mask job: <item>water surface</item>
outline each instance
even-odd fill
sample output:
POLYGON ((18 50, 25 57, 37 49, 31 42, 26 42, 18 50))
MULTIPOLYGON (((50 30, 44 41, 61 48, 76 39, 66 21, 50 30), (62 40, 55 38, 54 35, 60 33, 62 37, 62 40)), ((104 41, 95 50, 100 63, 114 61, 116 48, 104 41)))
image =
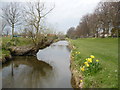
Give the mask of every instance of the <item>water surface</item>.
POLYGON ((50 46, 42 50, 39 50, 38 54, 37 52, 37 57, 29 56, 17 56, 11 61, 3 65, 2 70, 2 76, 3 88, 71 88, 71 80, 70 63, 70 51, 67 46, 68 46, 68 42, 66 41, 60 41, 56 43, 54 43, 50 46))

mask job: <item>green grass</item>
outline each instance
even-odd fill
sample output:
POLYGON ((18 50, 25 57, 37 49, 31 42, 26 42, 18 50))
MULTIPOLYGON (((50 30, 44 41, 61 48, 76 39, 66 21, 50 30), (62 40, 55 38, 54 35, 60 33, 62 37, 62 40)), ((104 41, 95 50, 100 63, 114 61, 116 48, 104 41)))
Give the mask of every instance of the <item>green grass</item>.
POLYGON ((100 65, 101 63, 102 70, 101 70, 98 72, 90 76, 85 76, 83 75, 84 79, 83 77, 84 84, 84 88, 117 88, 118 86, 118 39, 116 38, 95 38, 97 39, 91 38, 88 38, 84 39, 80 39, 74 40, 70 40, 73 45, 77 48, 72 51, 76 51, 74 52, 79 51, 81 52, 80 56, 76 56, 74 62, 77 66, 72 66, 76 68, 77 68, 78 71, 81 72, 80 69, 80 64, 81 60, 82 60, 90 56, 90 55, 94 55, 96 59, 99 59, 100 61, 100 65))
MULTIPOLYGON (((10 54, 10 52, 8 50, 2 49, 2 37, 0 37, 0 58, 4 57, 3 58, 6 56, 9 56, 10 54)), ((11 39, 8 38, 4 38, 4 41, 5 43, 11 39), (5 39, 6 39, 6 40, 5 41, 5 39)))
MULTIPOLYGON (((15 38, 17 40, 17 42, 16 46, 22 46, 32 44, 32 40, 30 38, 26 38, 19 37, 15 38)), ((12 42, 10 37, 2 37, 2 43, 3 45, 7 43, 8 42, 14 43, 13 42, 13 40, 12 42)))
POLYGON ((2 39, 2 48, 0 51, 0 58, 2 56, 3 59, 5 56, 9 56, 10 54, 10 50, 9 52, 8 47, 12 46, 22 46, 32 44, 32 42, 30 38, 26 38, 18 37, 13 39, 16 40, 17 41, 16 45, 15 45, 13 40, 12 41, 10 37, 3 37, 1 38, 0 39, 2 39), (8 43, 9 43, 9 44, 8 45, 8 43), (2 50, 2 53, 1 51, 2 50))
POLYGON ((2 44, 5 43, 9 42, 11 39, 10 37, 2 37, 2 44))
POLYGON ((11 55, 10 54, 10 51, 6 50, 3 49, 2 51, 2 55, 7 56, 11 55))

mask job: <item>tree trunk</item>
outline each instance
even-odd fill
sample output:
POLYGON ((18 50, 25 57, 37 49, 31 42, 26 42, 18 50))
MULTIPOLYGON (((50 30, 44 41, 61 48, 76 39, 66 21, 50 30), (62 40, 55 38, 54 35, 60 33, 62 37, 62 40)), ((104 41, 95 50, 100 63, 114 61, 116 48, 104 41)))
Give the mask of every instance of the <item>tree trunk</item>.
POLYGON ((98 31, 96 31, 96 38, 98 38, 98 31))
POLYGON ((12 40, 14 36, 14 24, 12 24, 12 40))
POLYGON ((102 38, 105 38, 105 29, 103 29, 102 38))

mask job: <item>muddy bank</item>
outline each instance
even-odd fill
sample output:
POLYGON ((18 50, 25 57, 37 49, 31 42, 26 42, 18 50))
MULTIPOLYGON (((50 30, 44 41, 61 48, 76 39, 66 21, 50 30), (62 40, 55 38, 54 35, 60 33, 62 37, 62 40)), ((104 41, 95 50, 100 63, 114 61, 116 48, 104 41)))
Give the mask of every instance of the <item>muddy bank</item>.
POLYGON ((4 64, 6 62, 12 59, 12 55, 10 54, 11 55, 7 55, 3 54, 2 57, 1 59, 0 57, 0 63, 4 64))
MULTIPOLYGON (((81 82, 82 78, 82 76, 78 71, 76 68, 76 65, 73 58, 72 59, 72 55, 71 55, 70 56, 70 69, 72 74, 71 83, 73 88, 83 88, 83 82, 81 82)), ((71 54, 72 54, 73 49, 76 49, 76 47, 72 45, 70 41, 67 42, 69 42, 69 46, 68 46, 71 50, 71 54)))
POLYGON ((45 48, 53 43, 54 40, 53 39, 49 39, 49 40, 46 41, 45 39, 45 41, 43 40, 36 45, 32 45, 20 46, 12 46, 7 49, 11 52, 12 57, 13 56, 32 56, 37 54, 35 53, 37 53, 39 49, 41 49, 45 48))
POLYGON ((12 56, 22 56, 29 55, 33 55, 37 52, 37 48, 35 48, 35 47, 31 45, 26 45, 28 46, 12 46, 8 48, 10 49, 8 49, 11 53, 12 56))
POLYGON ((8 55, 2 55, 2 59, 0 59, 0 63, 4 63, 7 62, 7 61, 12 59, 12 56, 36 56, 36 54, 39 50, 40 49, 46 48, 47 47, 51 45, 54 41, 54 39, 50 39, 48 40, 44 40, 46 41, 42 40, 42 41, 37 44, 39 45, 34 46, 36 45, 32 45, 20 46, 12 46, 8 47, 8 49, 10 52, 10 54, 8 55))
POLYGON ((82 76, 77 70, 75 67, 74 61, 71 59, 71 60, 70 64, 71 63, 70 67, 72 75, 71 82, 73 88, 83 88, 83 82, 79 81, 82 80, 82 76))

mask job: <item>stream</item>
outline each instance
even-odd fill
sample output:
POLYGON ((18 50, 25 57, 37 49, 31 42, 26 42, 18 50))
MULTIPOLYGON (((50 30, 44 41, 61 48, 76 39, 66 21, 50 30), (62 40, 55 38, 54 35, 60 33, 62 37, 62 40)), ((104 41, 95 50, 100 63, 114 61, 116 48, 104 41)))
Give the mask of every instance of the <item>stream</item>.
POLYGON ((68 47, 68 42, 66 41, 59 41, 57 42, 52 44, 48 47, 44 49, 38 51, 37 55, 36 56, 38 57, 30 56, 14 56, 13 60, 10 61, 5 64, 3 64, 2 69, 2 70, 0 68, 0 73, 2 72, 2 87, 5 88, 72 88, 71 83, 71 79, 70 62, 70 50, 68 47))

